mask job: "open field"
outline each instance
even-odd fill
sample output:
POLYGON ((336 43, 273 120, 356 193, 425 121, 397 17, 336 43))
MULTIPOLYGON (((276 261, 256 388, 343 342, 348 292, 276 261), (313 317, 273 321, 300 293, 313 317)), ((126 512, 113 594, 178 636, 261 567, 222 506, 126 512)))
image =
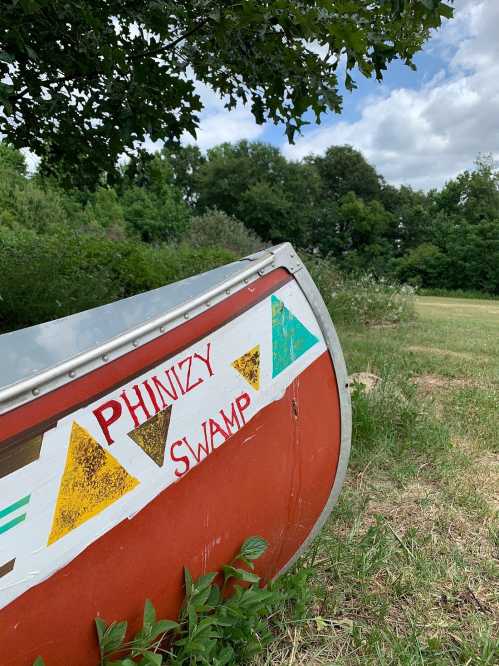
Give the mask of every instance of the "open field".
POLYGON ((344 328, 339 331, 350 372, 369 371, 382 379, 368 395, 361 387, 354 388, 354 442, 349 475, 339 503, 322 535, 297 569, 280 583, 295 592, 296 602, 274 620, 280 637, 256 663, 318 666, 324 664, 499 664, 499 302, 429 297, 417 298, 418 321, 399 327, 379 327, 361 331, 344 328))

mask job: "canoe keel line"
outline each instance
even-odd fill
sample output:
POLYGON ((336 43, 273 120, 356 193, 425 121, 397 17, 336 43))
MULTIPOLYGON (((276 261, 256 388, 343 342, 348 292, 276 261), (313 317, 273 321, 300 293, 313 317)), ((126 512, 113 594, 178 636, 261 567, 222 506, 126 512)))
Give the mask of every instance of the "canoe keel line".
MULTIPOLYGON (((0 421, 0 639, 4 666, 29 666, 39 653, 52 666, 86 666, 99 660, 92 622, 97 615, 110 620, 128 618, 132 631, 139 625, 144 599, 151 598, 161 616, 175 618, 183 597, 182 572, 186 565, 194 576, 217 569, 230 559, 247 536, 260 535, 271 544, 256 569, 267 580, 289 567, 321 527, 338 496, 347 465, 350 441, 350 409, 343 358, 330 318, 312 280, 288 243, 250 258, 233 266, 231 274, 213 288, 208 272, 204 287, 192 295, 190 313, 162 318, 159 333, 142 324, 139 345, 137 329, 125 335, 133 344, 120 349, 123 336, 103 343, 110 354, 99 367, 95 355, 86 351, 85 358, 59 359, 59 366, 38 368, 38 377, 21 377, 0 392, 4 400, 0 421)), ((32 328, 34 342, 49 330, 62 337, 57 322, 32 328)), ((144 296, 121 301, 114 315, 139 306, 144 296)), ((71 326, 72 317, 59 321, 71 326)))

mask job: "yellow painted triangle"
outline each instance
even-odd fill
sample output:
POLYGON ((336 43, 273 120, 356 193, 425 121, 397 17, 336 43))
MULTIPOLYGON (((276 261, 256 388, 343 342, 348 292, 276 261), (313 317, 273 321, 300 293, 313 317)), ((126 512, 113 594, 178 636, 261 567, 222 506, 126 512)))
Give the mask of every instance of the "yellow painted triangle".
POLYGON ((171 416, 172 407, 170 406, 159 412, 154 416, 127 434, 159 467, 163 466, 167 435, 171 416))
POLYGON ((101 512, 138 485, 139 481, 128 473, 113 456, 109 453, 93 438, 91 434, 77 423, 73 422, 64 471, 62 476, 51 530, 48 541, 48 545, 53 543, 101 512))
POLYGON ((260 345, 257 345, 237 359, 231 364, 254 389, 259 390, 260 380, 260 345))

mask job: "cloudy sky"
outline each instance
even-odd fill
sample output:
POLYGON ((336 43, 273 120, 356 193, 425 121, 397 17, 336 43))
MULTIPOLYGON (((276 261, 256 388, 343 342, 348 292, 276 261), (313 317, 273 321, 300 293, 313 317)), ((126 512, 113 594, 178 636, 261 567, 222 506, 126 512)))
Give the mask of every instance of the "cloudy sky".
POLYGON ((491 153, 499 161, 499 0, 455 0, 455 18, 444 25, 416 59, 417 73, 397 62, 390 70, 383 83, 357 78, 359 89, 344 96, 344 110, 342 116, 328 115, 319 126, 308 126, 293 146, 288 145, 282 127, 256 125, 249 111, 243 107, 229 113, 223 109, 223 104, 207 89, 203 89, 204 110, 197 140, 198 145, 204 149, 221 142, 243 139, 268 141, 280 147, 288 158, 299 159, 310 153, 321 153, 331 144, 349 144, 360 150, 392 184, 410 184, 416 188, 427 189, 440 186, 463 169, 470 168, 479 153, 491 153))

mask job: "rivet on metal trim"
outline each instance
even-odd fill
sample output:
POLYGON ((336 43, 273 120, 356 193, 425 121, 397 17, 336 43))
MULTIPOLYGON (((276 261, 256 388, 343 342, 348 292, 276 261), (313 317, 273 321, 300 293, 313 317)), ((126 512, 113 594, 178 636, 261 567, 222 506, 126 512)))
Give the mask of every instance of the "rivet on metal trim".
POLYGON ((184 316, 185 319, 189 319, 189 314, 187 313, 185 313, 184 316))
POLYGON ((137 347, 139 343, 138 342, 137 340, 134 340, 132 344, 133 344, 134 347, 137 347))
POLYGON ((264 270, 262 269, 261 268, 258 272, 260 276, 263 276, 264 274, 264 270))
POLYGON ((102 361, 105 362, 107 362, 109 358, 108 355, 103 355, 102 357, 102 361))
POLYGON ((205 304, 206 307, 210 307, 211 306, 211 302, 209 301, 208 300, 205 304))
POLYGON ((40 390, 38 388, 34 388, 32 391, 32 393, 34 396, 38 396, 40 394, 40 390))
POLYGON ((69 372, 69 376, 70 378, 74 378, 76 376, 76 372, 73 370, 69 372))
POLYGON ((244 278, 244 283, 247 284, 248 284, 249 280, 248 278, 244 278))
POLYGON ((163 326, 161 326, 159 330, 160 330, 160 333, 164 333, 165 331, 165 327, 163 326))
POLYGON ((231 293, 230 290, 231 289, 226 289, 226 292, 224 293, 229 294, 231 293))

